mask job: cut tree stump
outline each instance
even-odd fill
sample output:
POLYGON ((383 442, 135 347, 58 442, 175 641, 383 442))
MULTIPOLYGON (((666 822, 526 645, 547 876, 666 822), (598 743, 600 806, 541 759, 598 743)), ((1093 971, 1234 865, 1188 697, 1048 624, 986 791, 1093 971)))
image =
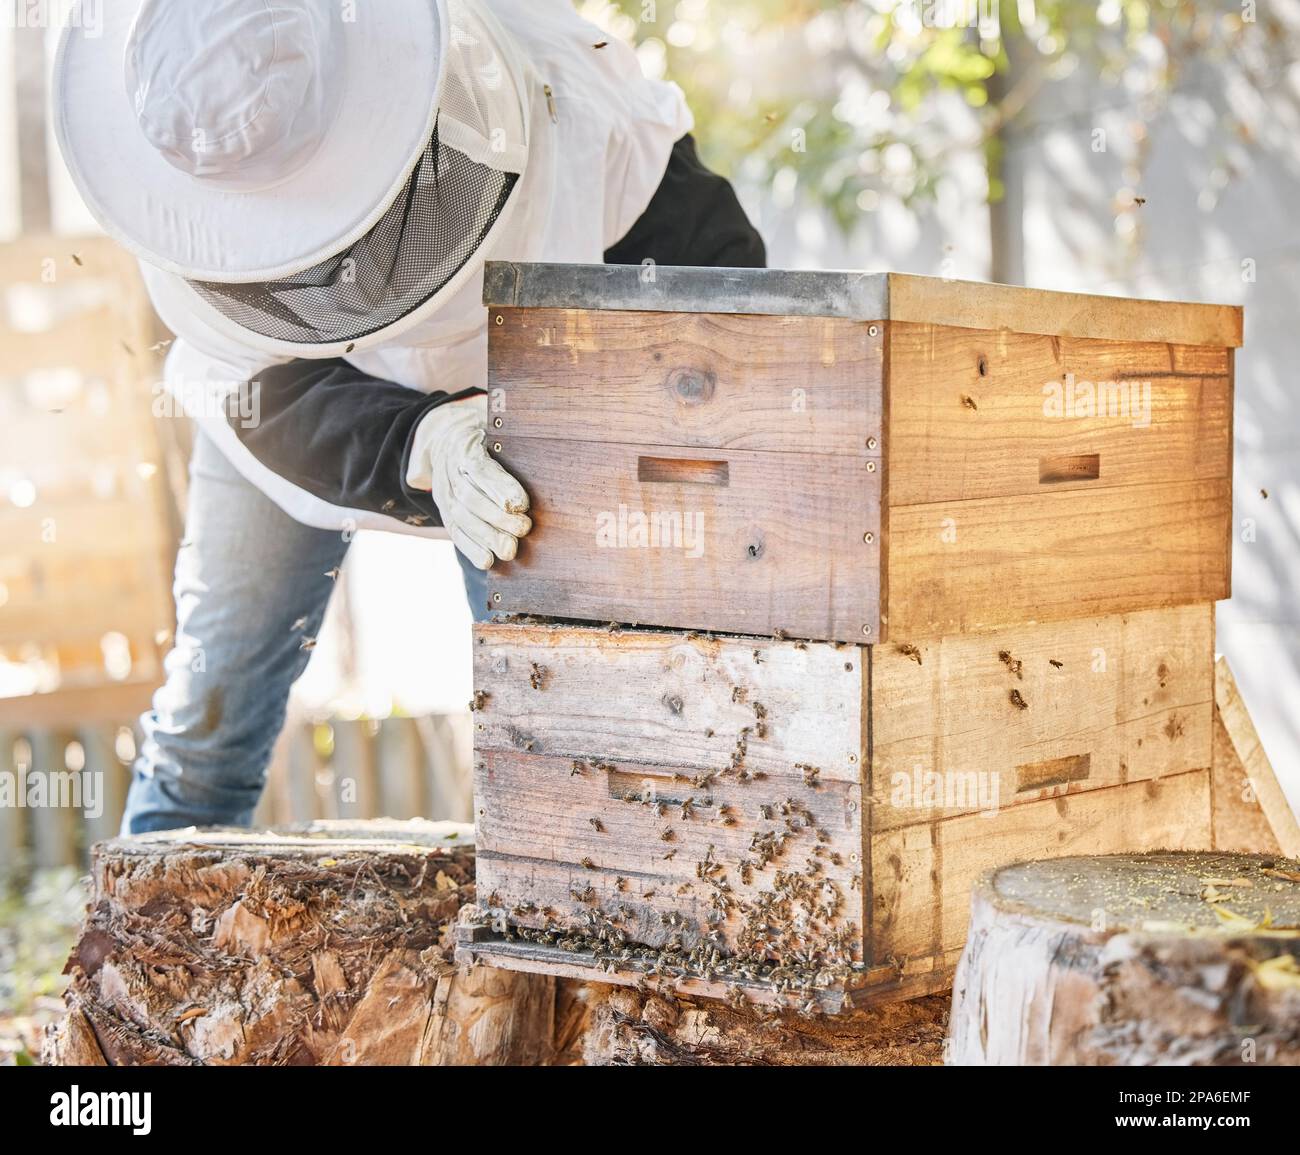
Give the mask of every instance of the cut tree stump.
POLYGON ((946 995, 935 995, 828 1016, 778 1012, 712 1000, 676 997, 663 991, 648 992, 619 986, 591 985, 591 1015, 584 1048, 584 1061, 591 1066, 626 1065, 667 1066, 902 1066, 941 1065, 950 1001, 946 995))
POLYGON ((474 899, 473 828, 450 823, 380 821, 318 822, 306 827, 263 832, 194 829, 108 841, 94 848, 88 917, 69 961, 68 1015, 47 1033, 44 1060, 55 1065, 507 1065, 573 1061, 585 1005, 571 990, 557 1003, 555 979, 502 972, 459 973, 449 961, 450 931, 460 907, 474 899))
POLYGON ((1274 856, 1188 852, 1070 858, 1005 866, 985 877, 973 896, 971 930, 954 985, 950 1063, 991 1065, 1300 1065, 1300 863, 1274 856))

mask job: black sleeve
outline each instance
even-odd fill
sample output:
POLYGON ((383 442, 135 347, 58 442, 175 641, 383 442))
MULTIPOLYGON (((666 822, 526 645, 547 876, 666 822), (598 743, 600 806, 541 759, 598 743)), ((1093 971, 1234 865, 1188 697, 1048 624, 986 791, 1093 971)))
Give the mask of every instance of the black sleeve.
POLYGON ((624 237, 604 253, 606 264, 640 264, 648 259, 661 266, 684 265, 727 267, 765 267, 766 253, 763 240, 748 219, 729 181, 708 169, 699 159, 693 138, 688 134, 675 143, 665 175, 648 208, 624 237))
POLYGON ((248 396, 231 403, 226 417, 241 442, 259 461, 297 487, 336 506, 381 513, 413 525, 440 525, 440 516, 430 493, 410 488, 405 480, 414 431, 425 414, 435 407, 483 392, 472 388, 455 394, 435 393, 425 395, 364 373, 342 360, 296 360, 264 371, 247 386, 248 396))

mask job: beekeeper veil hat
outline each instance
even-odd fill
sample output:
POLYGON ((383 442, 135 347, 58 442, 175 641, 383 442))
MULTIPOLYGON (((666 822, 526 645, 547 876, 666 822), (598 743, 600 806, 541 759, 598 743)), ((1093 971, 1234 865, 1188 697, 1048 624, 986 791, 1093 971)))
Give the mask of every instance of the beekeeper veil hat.
POLYGON ((114 0, 91 22, 69 17, 60 41, 54 75, 55 130, 64 156, 88 207, 109 234, 144 260, 185 280, 216 327, 276 352, 328 356, 425 317, 476 272, 510 213, 527 158, 528 86, 509 36, 478 0, 114 0))

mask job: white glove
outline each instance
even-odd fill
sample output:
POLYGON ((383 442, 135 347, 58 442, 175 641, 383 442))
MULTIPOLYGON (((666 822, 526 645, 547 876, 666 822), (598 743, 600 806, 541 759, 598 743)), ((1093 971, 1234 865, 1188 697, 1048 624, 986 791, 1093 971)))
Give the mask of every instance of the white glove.
POLYGON ((525 514, 530 500, 521 485, 490 456, 484 444, 488 412, 488 397, 477 396, 435 407, 422 419, 416 429, 405 480, 412 488, 431 492, 452 541, 476 568, 488 571, 497 559, 509 561, 516 556, 518 541, 532 529, 532 522, 525 514))

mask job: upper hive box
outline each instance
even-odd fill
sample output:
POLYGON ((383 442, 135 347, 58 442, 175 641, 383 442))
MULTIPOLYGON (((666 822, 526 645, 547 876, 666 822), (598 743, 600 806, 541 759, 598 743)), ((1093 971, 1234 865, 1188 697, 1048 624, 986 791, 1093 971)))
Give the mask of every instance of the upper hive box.
POLYGON ((490 449, 530 490, 535 527, 515 560, 489 575, 492 610, 849 642, 899 640, 1222 599, 1230 594, 1233 349, 1241 344, 1242 313, 1235 307, 1098 297, 893 274, 492 263, 484 281, 489 317, 490 449))

